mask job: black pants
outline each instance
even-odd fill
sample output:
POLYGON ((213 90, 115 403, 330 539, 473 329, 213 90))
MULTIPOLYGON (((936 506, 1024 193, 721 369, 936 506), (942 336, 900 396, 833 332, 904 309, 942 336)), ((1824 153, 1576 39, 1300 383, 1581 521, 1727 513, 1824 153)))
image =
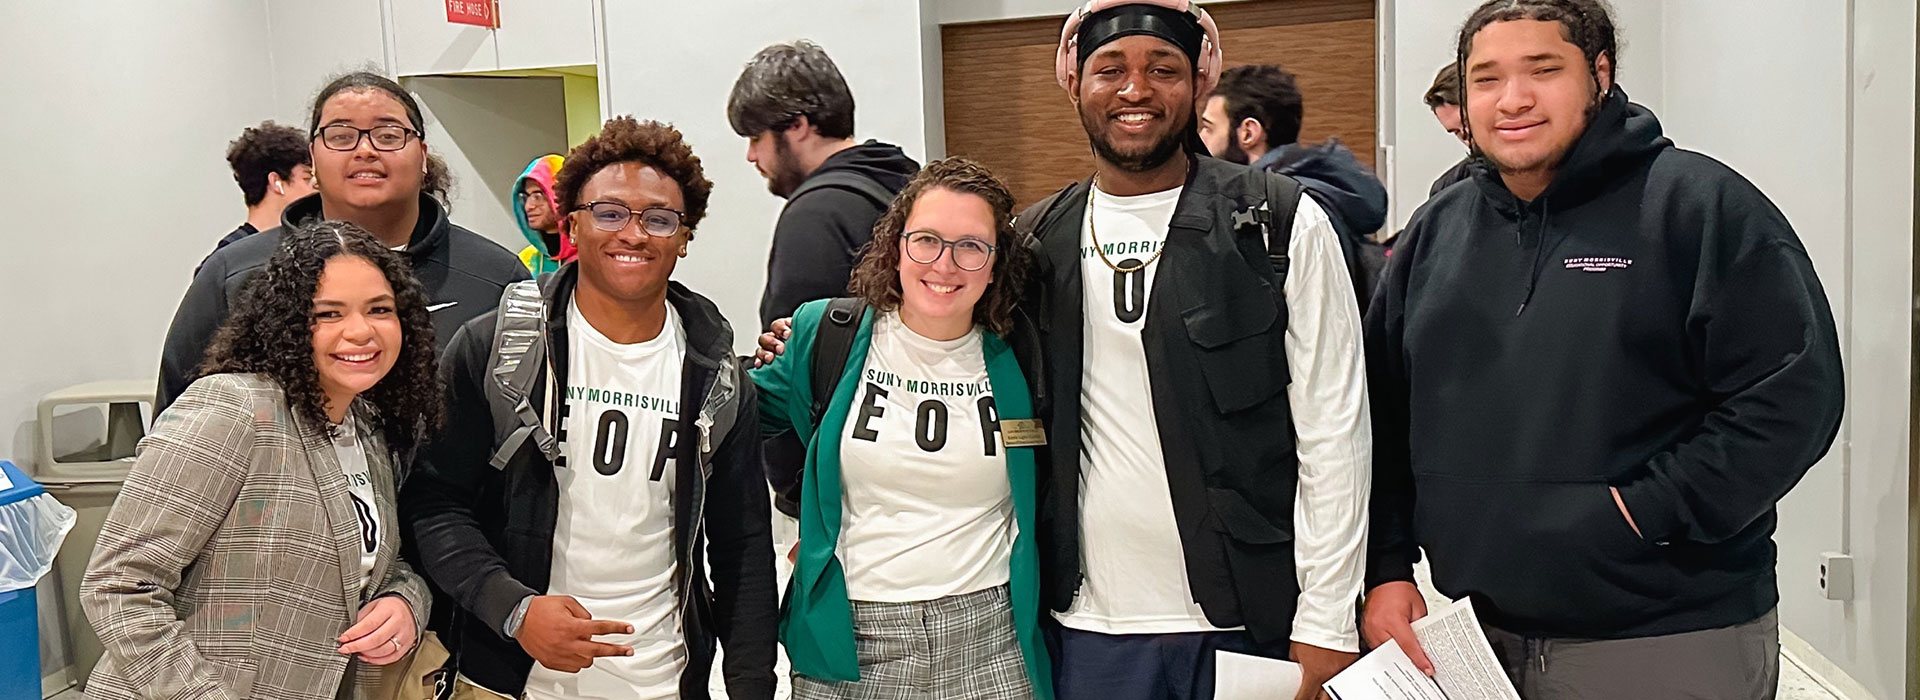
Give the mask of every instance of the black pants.
POLYGON ((1215 651, 1226 651, 1285 660, 1289 652, 1287 641, 1260 646, 1245 631, 1160 634, 1111 635, 1063 628, 1055 624, 1047 624, 1048 648, 1053 657, 1056 700, 1212 700, 1214 692, 1215 651))

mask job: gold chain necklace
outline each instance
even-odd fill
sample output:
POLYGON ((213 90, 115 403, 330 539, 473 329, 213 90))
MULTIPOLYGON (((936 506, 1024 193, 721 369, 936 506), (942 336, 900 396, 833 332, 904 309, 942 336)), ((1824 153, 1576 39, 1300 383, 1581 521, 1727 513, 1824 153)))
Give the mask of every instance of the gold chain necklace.
POLYGON ((1104 264, 1119 274, 1126 274, 1141 271, 1159 258, 1166 248, 1164 242, 1156 252, 1151 257, 1135 266, 1124 268, 1117 265, 1108 258, 1098 240, 1097 234, 1094 223, 1094 200, 1098 187, 1096 179, 1090 187, 1087 204, 1087 230, 1097 254, 1104 264))

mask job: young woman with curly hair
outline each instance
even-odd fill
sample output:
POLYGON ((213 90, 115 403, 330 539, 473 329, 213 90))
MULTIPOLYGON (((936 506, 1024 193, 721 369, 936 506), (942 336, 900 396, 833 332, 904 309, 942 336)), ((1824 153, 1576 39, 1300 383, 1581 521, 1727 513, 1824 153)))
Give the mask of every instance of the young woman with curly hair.
POLYGON ((1039 628, 1038 560, 1035 545, 1035 459, 1030 435, 1004 430, 1033 416, 1028 385, 1006 341, 1031 255, 1012 230, 1013 198, 1001 181, 979 164, 955 157, 930 164, 909 182, 880 220, 851 277, 858 318, 845 366, 822 416, 814 418, 812 369, 817 334, 829 329, 832 301, 809 302, 797 310, 785 354, 751 374, 761 390, 763 434, 794 430, 810 456, 800 478, 800 541, 782 634, 792 663, 794 698, 954 697, 1003 699, 1051 697, 1050 674, 1039 628))
POLYGON ((424 581, 401 560, 396 495, 409 454, 442 419, 441 395, 427 298, 403 257, 354 224, 323 220, 289 231, 215 338, 198 378, 156 421, 103 528, 82 586, 82 603, 106 650, 87 687, 90 698, 258 697, 327 699, 359 696, 385 666, 408 657, 428 616, 429 594, 424 581))

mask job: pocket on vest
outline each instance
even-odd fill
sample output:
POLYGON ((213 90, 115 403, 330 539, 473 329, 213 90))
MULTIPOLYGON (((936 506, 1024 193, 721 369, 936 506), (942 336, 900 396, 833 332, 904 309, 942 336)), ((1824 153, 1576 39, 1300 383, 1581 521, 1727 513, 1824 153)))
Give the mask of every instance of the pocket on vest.
POLYGON ((1281 338, 1272 332, 1281 316, 1279 306, 1263 281, 1258 290, 1184 310, 1180 314, 1196 350, 1196 356, 1204 381, 1220 413, 1232 413, 1261 405, 1278 394, 1290 381, 1281 338))

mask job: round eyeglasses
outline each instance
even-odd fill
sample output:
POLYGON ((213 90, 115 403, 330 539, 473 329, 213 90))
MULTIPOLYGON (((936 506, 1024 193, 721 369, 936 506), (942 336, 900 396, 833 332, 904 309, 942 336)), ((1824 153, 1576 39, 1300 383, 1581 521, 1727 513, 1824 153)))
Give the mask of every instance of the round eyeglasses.
POLYGON ((414 138, 420 135, 418 131, 404 126, 394 125, 383 125, 368 129, 362 129, 346 124, 331 124, 318 129, 314 136, 324 147, 334 151, 353 151, 365 137, 376 151, 389 152, 401 150, 414 138))
POLYGON ((657 237, 670 237, 677 233, 685 217, 683 212, 663 207, 649 207, 636 211, 620 202, 596 201, 577 206, 574 211, 586 210, 595 229, 610 233, 622 231, 636 218, 642 231, 649 235, 657 237))
POLYGON ((910 259, 921 264, 933 264, 950 248, 953 265, 964 271, 979 271, 987 266, 997 247, 975 238, 966 238, 956 241, 948 241, 929 231, 917 231, 903 234, 905 255, 910 259))

